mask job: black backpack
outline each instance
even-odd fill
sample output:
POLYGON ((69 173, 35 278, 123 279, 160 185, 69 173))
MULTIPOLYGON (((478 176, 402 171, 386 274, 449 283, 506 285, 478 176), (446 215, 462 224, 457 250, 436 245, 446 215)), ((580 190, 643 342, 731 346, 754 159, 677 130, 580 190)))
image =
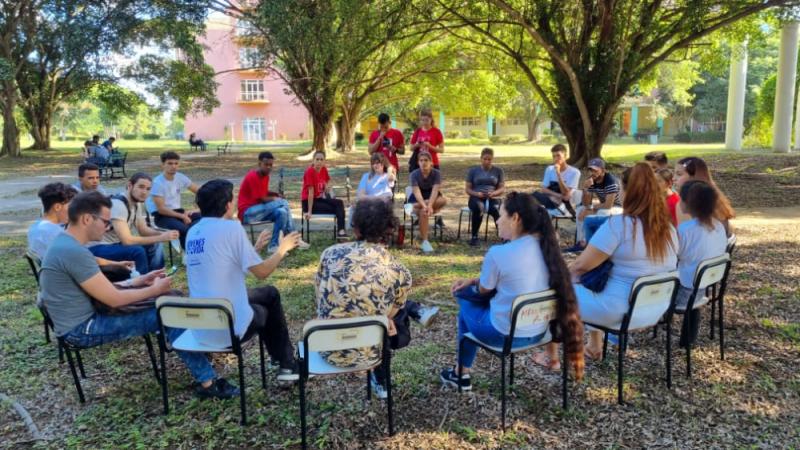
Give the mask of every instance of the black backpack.
MULTIPOLYGON (((131 217, 132 213, 128 199, 126 195, 122 193, 117 193, 109 196, 110 201, 115 199, 119 200, 123 203, 126 209, 127 213, 127 218, 126 222, 130 222, 131 217)), ((146 225, 150 226, 151 222, 149 213, 145 206, 146 225)))

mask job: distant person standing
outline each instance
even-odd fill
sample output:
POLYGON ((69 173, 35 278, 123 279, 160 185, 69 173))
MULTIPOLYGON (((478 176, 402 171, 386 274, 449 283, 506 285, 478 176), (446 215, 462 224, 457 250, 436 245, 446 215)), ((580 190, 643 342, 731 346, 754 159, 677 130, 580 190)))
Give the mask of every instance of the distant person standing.
POLYGON ((395 176, 399 171, 399 163, 397 155, 405 153, 405 139, 401 131, 391 127, 391 123, 390 116, 384 112, 378 115, 379 128, 371 133, 369 140, 368 151, 370 155, 379 152, 384 154, 395 171, 395 176))
POLYGON ((186 189, 196 194, 199 188, 197 184, 193 183, 187 176, 179 172, 180 156, 172 151, 162 152, 160 157, 162 162, 162 172, 153 181, 151 195, 147 200, 146 204, 148 212, 153 216, 154 222, 158 227, 173 230, 177 230, 180 234, 181 247, 185 248, 186 233, 194 220, 199 220, 199 213, 186 212, 182 207, 181 200, 181 192, 186 189))
POLYGON ((419 120, 420 128, 417 129, 412 136, 410 142, 412 153, 409 163, 409 174, 419 168, 418 156, 421 151, 426 151, 431 155, 433 167, 438 170, 440 168, 439 159, 439 154, 444 152, 444 140, 442 132, 433 125, 433 117, 430 109, 423 109, 419 115, 419 120))

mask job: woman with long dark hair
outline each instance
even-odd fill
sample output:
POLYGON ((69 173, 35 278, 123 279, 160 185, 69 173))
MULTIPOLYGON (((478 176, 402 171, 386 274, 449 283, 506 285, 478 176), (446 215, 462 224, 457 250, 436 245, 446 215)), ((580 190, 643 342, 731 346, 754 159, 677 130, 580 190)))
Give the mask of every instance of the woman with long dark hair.
MULTIPOLYGON (((575 287, 582 318, 588 322, 610 326, 619 323, 628 309, 628 299, 634 281, 639 277, 673 271, 676 267, 678 242, 675 228, 672 226, 662 188, 648 163, 640 162, 632 168, 625 192, 622 215, 612 216, 597 230, 584 251, 570 266, 570 271, 575 278, 598 267, 608 259, 613 263, 607 283, 601 292, 595 292, 579 284, 575 287)), ((591 359, 598 359, 602 352, 602 331, 591 331, 586 353, 591 359)))
MULTIPOLYGON (((714 218, 721 222, 725 226, 726 234, 730 236, 732 232, 729 221, 735 217, 735 212, 731 205, 730 201, 714 182, 709 168, 705 161, 698 157, 687 157, 678 161, 675 168, 675 181, 676 187, 679 193, 683 184, 689 181, 696 180, 705 182, 717 191, 718 197, 714 214, 714 218)), ((691 219, 689 215, 683 211, 683 207, 679 205, 676 209, 678 224, 691 219)))
MULTIPOLYGON (((530 194, 511 192, 504 200, 497 223, 499 234, 508 243, 491 247, 485 257, 479 278, 456 280, 451 289, 459 304, 457 344, 468 331, 482 341, 491 345, 501 346, 509 333, 513 300, 520 295, 551 289, 555 290, 557 297, 557 318, 570 365, 574 368, 576 379, 582 379, 584 366, 583 353, 583 325, 579 316, 576 298, 571 284, 567 267, 563 259, 548 212, 530 194), (477 302, 475 297, 490 296, 494 294, 487 302, 477 302)), ((463 353, 458 354, 457 364, 463 371, 461 389, 471 390, 470 370, 475 359, 478 347, 468 340, 463 344, 463 353)), ((541 340, 547 331, 546 326, 517 327, 512 346, 517 347, 533 344, 541 340)), ((458 367, 441 370, 440 378, 444 384, 458 387, 458 367)))

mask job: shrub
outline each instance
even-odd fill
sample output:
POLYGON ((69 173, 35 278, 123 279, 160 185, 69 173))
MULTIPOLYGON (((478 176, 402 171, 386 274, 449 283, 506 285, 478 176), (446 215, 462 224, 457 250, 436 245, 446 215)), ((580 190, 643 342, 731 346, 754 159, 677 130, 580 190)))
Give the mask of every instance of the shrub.
POLYGON ((66 135, 62 137, 59 137, 58 141, 68 141, 77 140, 79 139, 75 136, 70 135, 66 135))
POLYGON ((461 132, 458 130, 449 130, 445 132, 445 137, 448 139, 457 139, 461 137, 461 132))
POLYGON ((687 132, 677 133, 674 137, 675 142, 686 143, 703 143, 724 142, 725 137, 724 135, 724 131, 708 131, 706 132, 701 132, 689 133, 687 132))
POLYGON ((142 134, 142 139, 147 140, 156 140, 160 139, 160 135, 156 133, 144 133, 146 134, 142 134))
POLYGON ((495 144, 501 143, 502 138, 504 138, 504 136, 498 135, 493 135, 489 137, 489 139, 490 143, 495 144))
POLYGON ((470 137, 472 138, 481 139, 485 139, 489 136, 486 130, 474 129, 470 131, 470 137))
POLYGON ((138 134, 134 133, 130 133, 132 134, 122 134, 122 138, 128 140, 133 140, 138 138, 138 134))

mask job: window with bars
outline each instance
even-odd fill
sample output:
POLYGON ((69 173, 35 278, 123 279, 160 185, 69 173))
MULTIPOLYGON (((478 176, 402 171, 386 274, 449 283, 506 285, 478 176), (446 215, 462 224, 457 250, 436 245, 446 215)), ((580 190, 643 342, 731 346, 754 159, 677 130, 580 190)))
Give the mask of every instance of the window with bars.
POLYGON ((454 117, 451 122, 453 126, 477 126, 481 125, 481 117, 454 117))
POLYGON ((240 101, 247 101, 266 100, 263 80, 241 80, 240 101))

